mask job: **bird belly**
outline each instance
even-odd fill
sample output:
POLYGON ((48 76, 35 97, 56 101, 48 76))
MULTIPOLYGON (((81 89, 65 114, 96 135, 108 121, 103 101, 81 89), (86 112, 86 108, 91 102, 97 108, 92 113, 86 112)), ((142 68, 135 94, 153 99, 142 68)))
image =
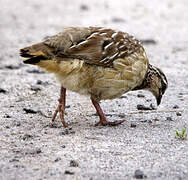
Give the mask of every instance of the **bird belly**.
POLYGON ((73 61, 62 61, 59 65, 59 70, 56 74, 55 72, 57 80, 61 83, 63 87, 74 92, 76 92, 83 95, 89 95, 88 88, 88 84, 90 80, 90 78, 88 75, 88 68, 86 67, 85 66, 84 62, 79 60, 74 59, 73 61))
POLYGON ((64 88, 65 88, 74 92, 76 92, 83 95, 89 95, 88 91, 86 87, 87 86, 82 85, 81 87, 81 84, 85 84, 82 80, 82 83, 80 79, 80 74, 76 73, 77 74, 70 74, 66 76, 58 76, 58 75, 56 76, 58 80, 64 88))
POLYGON ((148 61, 143 58, 137 58, 139 59, 129 57, 129 61, 124 59, 118 59, 114 61, 114 65, 112 68, 108 68, 100 66, 86 64, 84 61, 77 60, 69 61, 62 61, 59 65, 59 70, 56 76, 59 82, 66 88, 72 91, 80 94, 92 96, 97 100, 113 99, 119 97, 123 94, 133 89, 137 86, 141 84, 145 76, 148 66, 148 61))

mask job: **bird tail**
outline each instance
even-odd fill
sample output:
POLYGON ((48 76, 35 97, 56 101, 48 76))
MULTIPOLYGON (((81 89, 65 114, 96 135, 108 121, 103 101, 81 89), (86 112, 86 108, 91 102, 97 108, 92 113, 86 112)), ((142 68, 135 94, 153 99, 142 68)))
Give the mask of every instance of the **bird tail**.
POLYGON ((34 65, 40 62, 40 61, 49 60, 52 55, 52 49, 50 48, 42 42, 43 43, 38 43, 28 47, 26 47, 22 49, 20 49, 20 56, 26 58, 22 61, 26 64, 34 64, 34 65))

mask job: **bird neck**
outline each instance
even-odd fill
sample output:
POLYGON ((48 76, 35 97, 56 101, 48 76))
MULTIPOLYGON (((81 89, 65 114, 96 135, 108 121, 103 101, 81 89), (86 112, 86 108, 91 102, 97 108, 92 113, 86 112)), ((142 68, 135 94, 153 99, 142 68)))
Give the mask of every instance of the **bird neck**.
POLYGON ((153 66, 149 64, 148 66, 148 70, 147 71, 144 79, 140 85, 135 87, 133 90, 134 92, 134 90, 138 90, 147 89, 150 81, 150 75, 153 69, 153 66))

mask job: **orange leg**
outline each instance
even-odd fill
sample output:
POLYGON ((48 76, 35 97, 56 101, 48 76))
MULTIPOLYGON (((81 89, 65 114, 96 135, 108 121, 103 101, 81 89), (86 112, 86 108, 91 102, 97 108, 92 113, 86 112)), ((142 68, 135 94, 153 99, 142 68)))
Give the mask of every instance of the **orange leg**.
POLYGON ((61 85, 60 96, 60 97, 58 101, 59 101, 59 104, 53 116, 52 121, 53 122, 54 122, 58 112, 59 112, 61 121, 64 127, 67 127, 68 126, 64 119, 65 106, 66 100, 66 89, 62 86, 61 85))
POLYGON ((96 101, 92 98, 91 99, 91 100, 96 110, 98 115, 99 115, 100 119, 100 121, 95 124, 95 126, 102 125, 104 126, 107 125, 115 126, 120 124, 126 120, 123 120, 111 122, 107 121, 106 117, 103 112, 98 102, 96 101))

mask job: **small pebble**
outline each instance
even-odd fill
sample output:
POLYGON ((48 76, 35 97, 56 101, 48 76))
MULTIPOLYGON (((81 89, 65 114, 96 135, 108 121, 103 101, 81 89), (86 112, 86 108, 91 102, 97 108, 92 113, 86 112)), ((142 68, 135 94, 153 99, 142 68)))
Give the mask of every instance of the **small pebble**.
POLYGON ((59 157, 55 159, 54 162, 57 162, 61 160, 61 158, 59 157))
POLYGON ((6 94, 7 92, 5 89, 1 88, 0 89, 0 93, 6 94))
POLYGON ((75 134, 75 130, 74 132, 70 127, 70 129, 66 129, 60 132, 59 134, 62 135, 75 134))
POLYGON ((142 94, 137 94, 137 97, 142 98, 144 98, 146 96, 142 94))
POLYGON ((14 158, 10 160, 8 161, 10 162, 19 162, 19 159, 14 158))
POLYGON ((124 95, 118 98, 122 99, 126 98, 127 100, 127 96, 124 95))
POLYGON ((121 113, 118 115, 118 117, 123 118, 125 118, 125 114, 121 113))
POLYGON ((21 124, 22 123, 18 122, 16 124, 17 127, 21 126, 21 124))
POLYGON ((166 120, 171 121, 173 121, 171 117, 166 117, 166 120))
POLYGON ((43 84, 43 81, 39 80, 37 80, 36 84, 41 85, 43 84))
POLYGON ((181 116, 183 115, 179 112, 177 112, 176 114, 177 116, 181 116))
POLYGON ((112 22, 116 23, 120 23, 125 22, 125 19, 118 17, 113 17, 112 20, 112 22))
POLYGON ((6 65, 5 68, 8 69, 12 70, 19 69, 21 65, 6 65))
POLYGON ((87 5, 82 4, 80 7, 81 10, 86 11, 89 9, 87 5))
POLYGON ((152 120, 157 121, 158 121, 160 120, 156 117, 152 120))
POLYGON ((41 149, 36 149, 35 154, 38 154, 42 152, 41 149))
POLYGON ((59 126, 57 125, 58 124, 52 123, 48 125, 50 128, 59 128, 59 126))
POLYGON ((61 145, 62 149, 63 148, 67 147, 65 145, 61 145))
POLYGON ((147 45, 154 45, 158 43, 153 39, 142 39, 144 40, 140 40, 142 44, 147 45))
POLYGON ((15 165, 14 166, 14 167, 19 168, 24 168, 26 166, 18 164, 17 164, 15 165))
POLYGON ((146 99, 147 102, 151 102, 153 100, 149 99, 146 99))
POLYGON ((42 152, 40 148, 37 148, 33 149, 27 149, 23 150, 22 154, 26 155, 30 154, 31 155, 40 154, 42 152))
POLYGON ((5 113, 4 118, 10 118, 12 117, 8 114, 6 114, 5 113))
POLYGON ((136 170, 134 174, 134 177, 137 179, 141 179, 146 178, 146 175, 144 175, 143 171, 139 170, 136 170))
POLYGON ((70 163, 70 167, 78 167, 79 165, 77 161, 73 160, 71 160, 70 163))
POLYGON ((31 88, 32 91, 40 91, 41 89, 41 88, 35 85, 32 85, 31 88))
POLYGON ((34 114, 38 113, 38 111, 28 108, 23 108, 23 110, 27 113, 34 114))
POLYGON ((41 70, 37 69, 28 69, 27 72, 29 73, 40 74, 44 74, 45 72, 41 70))
POLYGON ((39 85, 45 85, 43 86, 50 84, 46 81, 37 80, 36 84, 39 85))
POLYGON ((174 109, 178 109, 180 107, 178 105, 174 105, 173 108, 174 109))
POLYGON ((23 140, 27 140, 33 138, 33 136, 29 134, 25 134, 22 138, 23 140))
POLYGON ((150 106, 152 110, 156 110, 157 109, 151 102, 150 106))
POLYGON ((74 172, 67 170, 66 169, 64 173, 66 174, 73 175, 74 173, 74 172))
POLYGON ((144 122, 143 123, 148 121, 146 120, 140 120, 140 122, 144 122))
POLYGON ((131 123, 131 126, 129 127, 135 128, 136 126, 136 124, 135 123, 131 123))
POLYGON ((138 104, 137 107, 138 110, 153 110, 153 108, 152 107, 148 107, 144 105, 138 104))

